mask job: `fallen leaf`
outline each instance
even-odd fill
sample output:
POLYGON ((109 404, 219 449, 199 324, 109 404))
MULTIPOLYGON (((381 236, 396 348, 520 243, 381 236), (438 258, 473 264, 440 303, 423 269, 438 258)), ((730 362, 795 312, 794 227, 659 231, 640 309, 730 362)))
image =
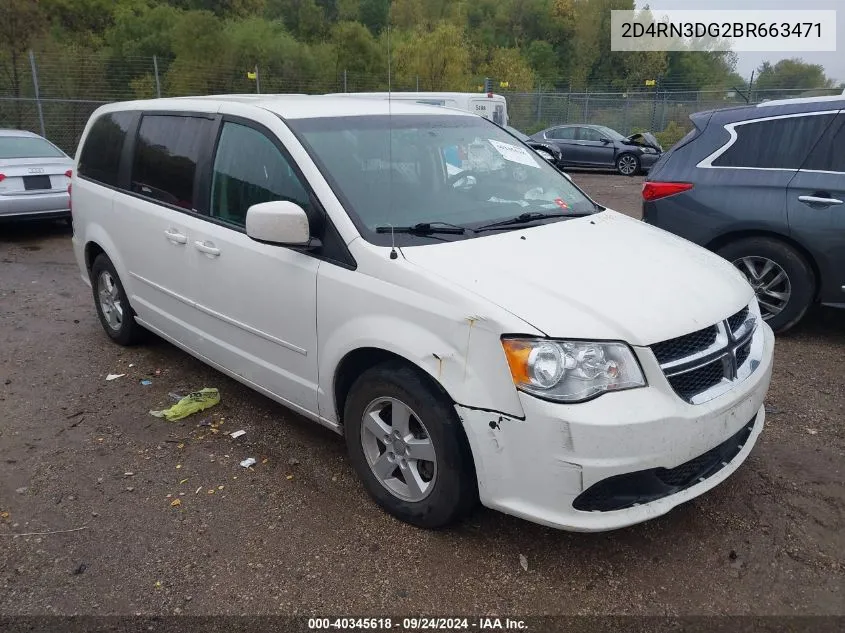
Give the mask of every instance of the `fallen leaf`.
POLYGON ((527 557, 520 553, 519 557, 519 561, 520 565, 524 571, 528 572, 528 562, 527 557))
POLYGON ((176 467, 177 470, 182 468, 182 465, 181 464, 177 464, 176 467))
POLYGON ((179 443, 177 446, 178 449, 183 449, 185 446, 185 444, 183 443, 179 443))
POLYGON ((171 500, 170 507, 180 507, 182 503, 180 498, 178 498, 171 500))
POLYGON ((268 458, 263 458, 261 463, 264 464, 265 464, 269 461, 268 458))
POLYGON ((185 479, 180 480, 179 485, 180 483, 180 485, 185 483, 189 480, 187 478, 185 479))
POLYGON ((806 428, 806 430, 809 434, 814 435, 815 435, 819 432, 817 430, 809 428, 806 428))
POLYGON ((211 495, 215 493, 215 490, 213 489, 209 489, 207 492, 207 494, 211 495))
POLYGON ((162 584, 161 581, 156 581, 154 585, 155 588, 157 589, 161 588, 162 584))
POLYGON ((218 488, 218 490, 222 490, 224 489, 224 485, 219 485, 218 488))
POLYGON ((288 480, 293 480, 294 478, 295 477, 291 474, 289 475, 287 475, 286 478, 288 480))
POLYGON ((5 519, 9 518, 10 514, 8 511, 3 511, 5 512, 0 513, 0 518, 5 519))

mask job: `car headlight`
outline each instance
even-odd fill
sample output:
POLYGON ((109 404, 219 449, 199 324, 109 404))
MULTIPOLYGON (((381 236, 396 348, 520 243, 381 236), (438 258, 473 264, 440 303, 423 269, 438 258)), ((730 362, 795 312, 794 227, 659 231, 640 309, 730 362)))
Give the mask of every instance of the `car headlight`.
POLYGON ((641 151, 646 154, 656 154, 657 152, 658 151, 654 148, 650 147, 641 147, 641 151))
POLYGON ((502 343, 514 382, 518 389, 545 399, 572 403, 586 400, 606 392, 646 386, 642 371, 632 351, 626 344, 618 342, 593 342, 523 338, 504 338, 502 343))

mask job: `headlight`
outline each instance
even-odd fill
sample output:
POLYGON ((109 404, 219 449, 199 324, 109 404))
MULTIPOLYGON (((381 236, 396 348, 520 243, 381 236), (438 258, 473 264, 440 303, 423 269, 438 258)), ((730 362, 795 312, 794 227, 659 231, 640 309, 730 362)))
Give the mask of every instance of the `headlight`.
POLYGON ((505 338, 502 343, 515 385, 521 390, 546 399, 563 402, 579 402, 606 392, 646 386, 646 382, 635 356, 626 344, 615 342, 593 342, 516 338, 505 338))
POLYGON ((654 148, 650 147, 641 147, 641 151, 646 154, 656 154, 657 152, 658 151, 654 148))

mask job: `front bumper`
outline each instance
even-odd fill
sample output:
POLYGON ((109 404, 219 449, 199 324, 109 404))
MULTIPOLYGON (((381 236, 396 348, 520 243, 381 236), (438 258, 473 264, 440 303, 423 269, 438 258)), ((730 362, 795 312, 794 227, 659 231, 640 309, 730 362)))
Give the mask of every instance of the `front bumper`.
POLYGON ((37 218, 66 217, 70 216, 69 194, 65 191, 45 193, 29 193, 18 195, 0 195, 0 219, 14 219, 37 218))
POLYGON ((768 325, 760 324, 758 335, 763 338, 761 362, 750 376, 719 397, 700 405, 689 405, 673 392, 648 348, 637 349, 649 387, 606 394, 591 401, 569 405, 548 402, 520 393, 525 419, 521 420, 492 413, 455 406, 463 422, 475 461, 481 501, 486 506, 548 526, 575 531, 604 531, 632 525, 667 513, 676 506, 711 489, 732 474, 749 455, 763 427, 765 416, 763 403, 771 378, 774 337, 768 325), (676 486, 662 495, 641 496, 629 508, 584 511, 583 496, 577 505, 575 500, 586 491, 599 489, 613 477, 624 479, 626 475, 671 471, 677 473, 706 461, 710 466, 702 470, 703 480, 676 486), (716 447, 724 449, 715 468, 711 461, 716 447))
POLYGON ((641 170, 648 171, 657 161, 660 157, 662 155, 658 153, 654 154, 648 153, 644 153, 639 156, 641 170))

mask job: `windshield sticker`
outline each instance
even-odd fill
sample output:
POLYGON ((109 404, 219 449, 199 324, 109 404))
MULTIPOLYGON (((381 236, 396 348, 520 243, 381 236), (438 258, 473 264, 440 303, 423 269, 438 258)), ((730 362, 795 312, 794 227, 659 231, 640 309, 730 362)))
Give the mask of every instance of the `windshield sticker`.
POLYGON ((568 209, 569 207, 567 203, 560 198, 555 198, 554 203, 558 206, 563 209, 568 209))
POLYGON ((489 139, 489 143, 494 147, 503 158, 509 161, 537 168, 541 168, 526 149, 491 139, 489 139))
POLYGON ((512 204, 516 204, 521 207, 525 207, 530 206, 530 203, 524 200, 514 200, 504 199, 496 197, 492 197, 488 199, 488 202, 499 203, 512 204))

